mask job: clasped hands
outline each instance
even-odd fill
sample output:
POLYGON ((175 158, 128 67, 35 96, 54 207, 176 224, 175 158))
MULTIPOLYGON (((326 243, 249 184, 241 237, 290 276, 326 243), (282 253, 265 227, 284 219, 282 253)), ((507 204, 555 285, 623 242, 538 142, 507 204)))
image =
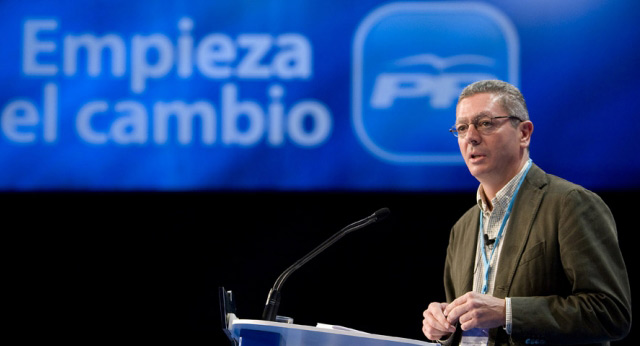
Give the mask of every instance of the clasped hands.
POLYGON ((460 324, 461 329, 466 331, 475 328, 493 328, 505 325, 506 313, 506 303, 505 299, 497 298, 489 295, 473 292, 469 292, 448 303, 432 302, 423 313, 424 318, 422 330, 426 337, 431 340, 440 340, 448 338, 456 329, 456 324, 460 324))

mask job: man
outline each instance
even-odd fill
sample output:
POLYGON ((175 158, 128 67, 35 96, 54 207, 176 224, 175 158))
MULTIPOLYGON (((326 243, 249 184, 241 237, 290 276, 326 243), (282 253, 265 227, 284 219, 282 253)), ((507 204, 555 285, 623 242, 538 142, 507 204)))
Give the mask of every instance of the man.
POLYGON ((424 313, 423 331, 427 338, 446 344, 481 345, 531 344, 590 344, 605 345, 628 334, 631 322, 631 303, 629 283, 624 262, 619 248, 614 220, 609 209, 597 195, 577 185, 545 173, 529 159, 529 146, 533 129, 523 96, 516 87, 501 81, 480 81, 467 86, 460 95, 456 110, 456 124, 451 130, 458 140, 461 153, 470 172, 480 183, 477 193, 477 204, 465 213, 452 228, 445 265, 444 282, 447 303, 433 302, 424 313))

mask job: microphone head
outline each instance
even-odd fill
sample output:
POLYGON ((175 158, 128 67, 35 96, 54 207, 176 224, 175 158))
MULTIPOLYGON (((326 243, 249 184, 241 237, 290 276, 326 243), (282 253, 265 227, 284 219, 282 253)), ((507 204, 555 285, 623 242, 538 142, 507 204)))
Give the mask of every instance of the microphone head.
POLYGON ((384 219, 389 216, 390 212, 389 208, 382 208, 378 210, 372 215, 374 217, 376 222, 384 219))

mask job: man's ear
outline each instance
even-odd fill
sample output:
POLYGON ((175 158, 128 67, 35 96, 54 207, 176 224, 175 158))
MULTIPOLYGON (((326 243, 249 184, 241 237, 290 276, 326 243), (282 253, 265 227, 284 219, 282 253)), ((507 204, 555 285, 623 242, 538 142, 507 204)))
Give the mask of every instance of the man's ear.
POLYGON ((519 124, 519 132, 521 136, 520 141, 521 145, 524 147, 529 147, 532 133, 534 129, 533 123, 530 121, 524 121, 519 124))

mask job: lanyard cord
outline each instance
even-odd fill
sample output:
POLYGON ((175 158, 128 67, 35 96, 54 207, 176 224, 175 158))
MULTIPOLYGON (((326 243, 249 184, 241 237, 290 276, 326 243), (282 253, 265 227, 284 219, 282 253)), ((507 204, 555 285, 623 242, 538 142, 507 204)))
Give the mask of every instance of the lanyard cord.
POLYGON ((481 250, 483 265, 484 275, 483 279, 482 294, 486 294, 488 291, 489 276, 491 267, 490 265, 494 255, 495 250, 497 249, 503 233, 505 226, 513 207, 514 202, 521 186, 532 164, 532 160, 529 158, 524 172, 521 177, 514 193, 511 199, 499 229, 499 231, 496 237, 494 245, 489 258, 487 257, 484 240, 483 215, 482 210, 480 213, 479 230, 480 234, 479 235, 481 246, 481 250))

